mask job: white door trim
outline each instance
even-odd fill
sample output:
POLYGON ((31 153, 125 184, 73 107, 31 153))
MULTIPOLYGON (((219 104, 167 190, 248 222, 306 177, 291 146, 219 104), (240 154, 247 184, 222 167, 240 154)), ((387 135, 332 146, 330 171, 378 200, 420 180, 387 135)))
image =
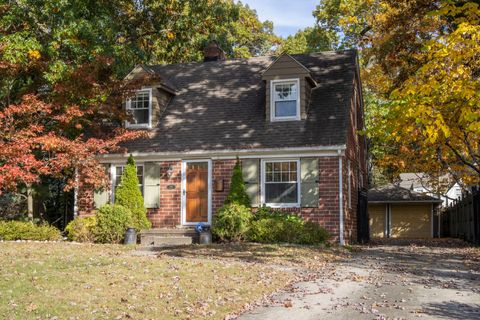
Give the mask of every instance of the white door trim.
POLYGON ((207 162, 208 166, 208 210, 208 221, 203 222, 211 225, 212 217, 212 159, 200 159, 198 160, 183 160, 181 166, 181 221, 182 225, 190 226, 198 224, 198 222, 187 222, 186 219, 186 173, 187 163, 203 162, 207 162))

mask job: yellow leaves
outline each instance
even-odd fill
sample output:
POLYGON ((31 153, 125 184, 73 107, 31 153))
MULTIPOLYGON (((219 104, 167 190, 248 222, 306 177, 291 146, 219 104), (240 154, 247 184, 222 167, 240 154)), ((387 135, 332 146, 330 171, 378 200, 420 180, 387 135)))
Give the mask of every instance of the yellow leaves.
POLYGON ((30 49, 28 52, 28 57, 29 59, 34 61, 40 59, 41 57, 41 55, 39 51, 38 50, 34 50, 30 49))
POLYGON ((167 35, 167 37, 169 40, 173 40, 175 38, 175 34, 171 31, 168 31, 166 35, 167 35))

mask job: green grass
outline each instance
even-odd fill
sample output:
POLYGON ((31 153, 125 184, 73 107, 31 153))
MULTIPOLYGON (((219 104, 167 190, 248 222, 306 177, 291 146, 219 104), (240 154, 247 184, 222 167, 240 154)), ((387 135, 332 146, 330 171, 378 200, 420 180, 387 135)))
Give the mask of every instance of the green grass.
POLYGON ((295 278, 295 274, 271 266, 280 265, 306 267, 321 266, 333 256, 317 248, 286 246, 252 245, 214 245, 209 247, 193 246, 164 250, 156 257, 132 256, 132 248, 123 246, 61 243, 25 243, 5 242, 0 244, 0 319, 177 319, 223 319, 227 314, 241 310, 244 305, 260 298, 284 286, 295 278))

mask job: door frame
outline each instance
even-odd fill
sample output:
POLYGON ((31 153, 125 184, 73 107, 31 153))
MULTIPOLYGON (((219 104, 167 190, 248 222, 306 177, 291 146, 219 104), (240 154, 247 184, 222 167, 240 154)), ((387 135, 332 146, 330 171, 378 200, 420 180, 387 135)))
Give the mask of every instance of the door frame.
POLYGON ((208 193, 207 197, 208 203, 208 221, 204 221, 209 225, 211 225, 212 217, 212 159, 197 159, 195 160, 182 160, 181 169, 181 224, 186 226, 190 226, 198 224, 200 222, 187 222, 186 219, 186 171, 188 163, 193 163, 206 162, 208 166, 208 179, 207 183, 208 187, 208 193))

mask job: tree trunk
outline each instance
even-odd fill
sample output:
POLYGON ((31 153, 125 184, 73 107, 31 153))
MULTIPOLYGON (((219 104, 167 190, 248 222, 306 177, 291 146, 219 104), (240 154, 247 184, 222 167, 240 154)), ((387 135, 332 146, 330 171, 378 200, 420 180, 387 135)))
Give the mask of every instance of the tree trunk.
POLYGON ((29 220, 33 220, 33 189, 31 184, 27 184, 27 215, 29 220))

